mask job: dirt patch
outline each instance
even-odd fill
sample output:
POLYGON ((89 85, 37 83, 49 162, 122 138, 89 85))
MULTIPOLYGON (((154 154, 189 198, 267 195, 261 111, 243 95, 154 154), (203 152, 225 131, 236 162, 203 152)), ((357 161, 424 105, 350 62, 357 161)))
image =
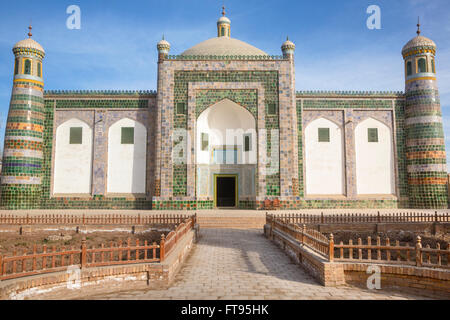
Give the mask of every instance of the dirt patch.
POLYGON ((135 245, 137 239, 142 246, 146 240, 148 244, 155 242, 159 245, 162 233, 166 236, 170 231, 175 229, 174 225, 151 226, 152 231, 134 234, 127 232, 120 232, 116 231, 108 232, 104 232, 100 231, 86 234, 78 233, 74 231, 51 231, 20 235, 8 233, 0 233, 0 254, 7 256, 11 256, 16 252, 17 254, 32 253, 35 244, 37 248, 37 252, 41 252, 44 245, 48 248, 49 251, 55 248, 59 250, 62 248, 68 249, 70 248, 79 249, 83 238, 86 237, 86 243, 88 248, 98 248, 103 244, 108 248, 112 242, 114 246, 117 246, 121 240, 124 247, 130 238, 131 245, 135 245))

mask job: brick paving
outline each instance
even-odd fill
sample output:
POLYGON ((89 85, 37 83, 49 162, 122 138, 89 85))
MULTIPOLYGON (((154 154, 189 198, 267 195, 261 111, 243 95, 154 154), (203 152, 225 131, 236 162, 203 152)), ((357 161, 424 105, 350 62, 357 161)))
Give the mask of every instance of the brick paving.
POLYGON ((115 288, 108 286, 108 290, 101 286, 80 291, 55 291, 28 298, 35 299, 130 299, 142 300, 173 299, 179 300, 186 299, 202 300, 207 299, 223 299, 227 300, 240 299, 294 300, 299 299, 389 299, 424 299, 417 296, 402 292, 394 292, 381 289, 377 291, 346 286, 336 287, 324 287, 320 285, 299 266, 293 263, 285 253, 280 250, 277 246, 265 238, 261 230, 209 229, 202 229, 201 238, 178 274, 172 286, 166 290, 156 290, 134 289, 111 292, 115 288))

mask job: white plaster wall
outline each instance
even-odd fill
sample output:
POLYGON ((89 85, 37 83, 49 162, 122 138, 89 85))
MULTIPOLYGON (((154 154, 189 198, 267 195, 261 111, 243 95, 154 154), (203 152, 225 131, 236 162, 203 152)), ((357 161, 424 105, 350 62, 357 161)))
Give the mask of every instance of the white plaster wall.
POLYGON ((344 193, 344 147, 342 129, 334 123, 324 118, 320 118, 311 122, 305 129, 305 145, 306 195, 343 195, 344 193), (318 128, 330 128, 330 142, 318 142, 318 128))
POLYGON ((394 170, 393 151, 392 134, 390 128, 381 122, 372 118, 369 118, 360 123, 355 129, 356 174, 357 194, 395 194, 394 187, 395 182, 394 177, 394 170), (378 128, 378 143, 368 143, 368 128, 378 128))
POLYGON ((107 186, 107 192, 112 193, 146 193, 146 177, 147 131, 144 125, 131 119, 125 118, 117 122, 110 127, 108 133, 108 163, 107 186), (121 144, 121 127, 134 127, 134 144, 121 144))
POLYGON ((251 113, 241 106, 228 99, 224 99, 202 112, 197 120, 196 126, 197 164, 212 164, 212 151, 214 147, 222 148, 223 145, 234 146, 236 142, 238 148, 238 164, 257 164, 257 146, 256 123, 255 119, 251 113), (201 151, 201 133, 209 133, 209 147, 207 151, 201 151), (244 134, 251 134, 251 151, 244 153, 244 142, 243 140, 244 134))
POLYGON ((70 119, 59 126, 56 131, 55 159, 54 170, 54 183, 53 194, 88 194, 91 192, 92 160, 92 145, 93 135, 92 130, 89 125, 82 121, 77 119, 70 119), (70 127, 82 127, 82 144, 69 144, 70 140, 70 127))

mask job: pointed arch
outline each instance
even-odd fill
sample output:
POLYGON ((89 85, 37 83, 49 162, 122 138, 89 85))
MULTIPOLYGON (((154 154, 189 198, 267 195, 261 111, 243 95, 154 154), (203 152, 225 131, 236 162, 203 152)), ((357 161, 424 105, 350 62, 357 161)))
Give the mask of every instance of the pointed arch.
POLYGON ((305 178, 307 195, 341 195, 345 194, 344 151, 343 130, 341 126, 330 120, 323 117, 319 117, 308 124, 305 128, 305 162, 306 176, 305 178), (319 139, 319 133, 320 129, 328 129, 328 139, 319 139))
POLYGON ((356 168, 356 186, 357 194, 395 194, 395 176, 393 148, 393 137, 391 128, 384 123, 376 119, 370 117, 358 123, 355 129, 355 146, 356 168))
POLYGON ((72 118, 59 125, 56 130, 55 151, 54 180, 53 189, 53 194, 91 194, 92 165, 92 154, 93 132, 92 128, 84 121, 77 118, 72 118))
MULTIPOLYGON (((239 163, 254 164, 257 162, 257 147, 256 120, 252 113, 242 106, 226 98, 209 107, 200 114, 197 120, 196 127, 196 149, 197 163, 204 164, 211 164, 215 162, 214 150, 218 148, 222 150, 225 145, 227 149, 236 149, 233 162, 239 163)), ((228 151, 224 151, 228 160, 228 151)))
POLYGON ((146 179, 147 135, 147 128, 141 122, 128 118, 122 118, 111 125, 108 130, 108 156, 107 193, 134 194, 142 194, 146 193, 146 179))

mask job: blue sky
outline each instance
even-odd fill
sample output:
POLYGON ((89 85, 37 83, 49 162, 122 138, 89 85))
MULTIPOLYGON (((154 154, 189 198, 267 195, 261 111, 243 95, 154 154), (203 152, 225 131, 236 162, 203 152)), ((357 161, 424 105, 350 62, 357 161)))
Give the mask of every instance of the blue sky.
POLYGON ((90 0, 79 1, 51 0, 23 0, 19 1, 1 1, 0 6, 0 105, 1 122, 0 139, 2 145, 11 91, 14 60, 11 49, 16 42, 26 38, 28 22, 33 21, 33 38, 45 48, 47 54, 44 63, 45 89, 89 89, 156 90, 157 55, 156 46, 163 33, 172 46, 171 54, 177 54, 202 41, 216 36, 216 23, 224 3, 227 8, 227 15, 232 21, 232 37, 245 41, 271 54, 281 54, 280 46, 287 36, 296 44, 296 90, 373 90, 404 91, 404 72, 401 51, 404 44, 415 36, 417 16, 421 16, 422 34, 434 40, 438 47, 436 63, 449 159, 450 155, 450 39, 450 25, 448 0, 349 0, 341 1, 329 0, 307 1, 281 0, 260 1, 252 0, 195 0, 183 1, 167 0, 163 1, 143 0, 118 1, 90 0), (369 5, 378 5, 381 9, 382 30, 369 30, 366 26, 367 15, 366 10, 369 5), (81 7, 81 30, 70 30, 66 28, 67 13, 65 8, 74 4, 81 7))

